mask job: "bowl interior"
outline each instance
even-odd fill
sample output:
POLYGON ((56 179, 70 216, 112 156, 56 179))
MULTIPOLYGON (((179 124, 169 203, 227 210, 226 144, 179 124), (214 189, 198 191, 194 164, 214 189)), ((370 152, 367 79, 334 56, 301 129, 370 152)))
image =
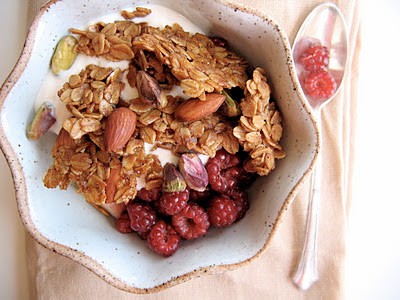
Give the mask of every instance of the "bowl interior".
POLYGON ((115 230, 113 220, 104 216, 84 201, 83 197, 75 192, 74 186, 65 191, 45 189, 41 180, 52 162, 51 149, 56 136, 47 133, 39 142, 30 142, 25 135, 26 127, 33 116, 33 102, 47 72, 50 59, 57 41, 68 32, 69 27, 85 28, 89 21, 101 15, 139 6, 149 7, 148 2, 133 1, 83 1, 59 1, 51 4, 36 22, 37 26, 30 34, 32 39, 31 52, 23 54, 30 57, 21 75, 6 97, 1 112, 1 125, 9 145, 1 145, 12 166, 15 179, 22 178, 21 182, 16 180, 20 213, 29 232, 40 242, 46 246, 79 261, 117 286, 130 290, 154 288, 188 273, 194 274, 209 267, 213 271, 223 270, 218 267, 241 263, 252 258, 264 249, 285 208, 293 197, 293 192, 312 164, 316 154, 318 141, 314 122, 296 90, 298 86, 294 79, 288 42, 278 26, 271 20, 216 1, 149 1, 153 4, 165 6, 180 13, 207 33, 226 38, 233 48, 242 55, 254 66, 262 66, 267 72, 267 77, 272 88, 274 97, 282 113, 284 125, 284 134, 282 143, 288 157, 278 162, 276 169, 268 176, 259 179, 250 190, 251 207, 245 218, 231 227, 223 230, 212 229, 205 237, 193 242, 186 242, 171 258, 162 258, 152 253, 136 235, 122 235, 115 230))

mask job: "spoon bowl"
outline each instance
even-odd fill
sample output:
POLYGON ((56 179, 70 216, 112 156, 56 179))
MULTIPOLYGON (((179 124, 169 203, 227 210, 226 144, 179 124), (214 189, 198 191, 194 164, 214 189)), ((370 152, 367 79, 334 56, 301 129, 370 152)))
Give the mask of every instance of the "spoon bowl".
POLYGON ((304 83, 303 79, 306 71, 300 62, 300 58, 306 49, 318 45, 326 46, 330 55, 327 69, 334 79, 337 87, 333 95, 328 98, 324 99, 312 97, 304 93, 311 106, 315 110, 321 108, 333 99, 338 92, 343 82, 347 65, 348 51, 348 41, 347 32, 343 16, 337 7, 331 3, 325 3, 316 7, 307 17, 298 32, 292 47, 296 71, 300 81, 301 86, 304 87, 304 83))
MULTIPOLYGON (((347 68, 348 54, 348 38, 344 19, 338 8, 333 3, 325 3, 316 7, 308 16, 299 30, 292 48, 296 72, 305 96, 313 110, 322 144, 320 113, 322 107, 334 99, 342 85, 347 68), (318 48, 320 52, 312 51, 310 49, 318 48), (321 92, 329 90, 329 95, 321 92), (316 64, 310 66, 310 61, 316 64), (308 63, 304 63, 306 58, 308 63)), ((318 156, 310 181, 309 202, 307 212, 307 221, 304 247, 296 270, 293 276, 293 283, 305 291, 319 278, 316 259, 317 253, 318 209, 320 200, 321 168, 321 158, 318 156)))

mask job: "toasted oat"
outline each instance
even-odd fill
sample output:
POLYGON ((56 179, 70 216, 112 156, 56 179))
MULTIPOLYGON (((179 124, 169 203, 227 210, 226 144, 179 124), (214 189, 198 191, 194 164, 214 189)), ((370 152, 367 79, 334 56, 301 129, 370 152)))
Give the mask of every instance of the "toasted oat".
POLYGON ((155 180, 162 178, 162 167, 157 157, 153 155, 145 153, 143 141, 131 139, 122 155, 111 154, 103 150, 104 146, 101 140, 93 141, 91 136, 87 135, 79 139, 74 139, 77 145, 73 147, 63 146, 54 148, 53 151, 54 164, 48 170, 44 178, 44 183, 47 188, 55 188, 58 186, 62 189, 66 189, 70 183, 76 183, 78 187, 78 192, 83 194, 87 201, 96 207, 111 200, 106 198, 106 191, 107 181, 110 176, 110 169, 117 164, 122 164, 120 175, 120 180, 118 181, 115 195, 111 202, 121 203, 122 202, 127 203, 135 197, 137 192, 137 178, 144 175, 153 186, 157 186, 155 180))
MULTIPOLYGON (((247 64, 245 60, 226 48, 217 45, 208 37, 199 33, 193 35, 186 32, 177 24, 161 29, 149 26, 145 23, 135 23, 131 21, 117 21, 110 24, 100 23, 96 24, 87 30, 71 29, 71 33, 80 35, 78 42, 77 51, 92 56, 103 56, 107 59, 114 61, 133 59, 136 66, 130 69, 129 73, 135 73, 136 67, 147 72, 149 68, 155 79, 166 84, 166 87, 171 88, 173 84, 178 82, 184 93, 191 97, 205 99, 205 93, 216 92, 221 92, 224 88, 229 89, 237 86, 244 88, 247 78, 246 72, 247 64)), ((138 7, 135 12, 129 13, 124 10, 123 15, 128 19, 135 15, 151 13, 138 7)), ((127 75, 132 80, 134 76, 127 75)), ((135 85, 130 79, 130 85, 135 85)))
POLYGON ((260 68, 256 68, 253 73, 253 78, 246 82, 245 97, 240 104, 241 109, 243 114, 240 118, 239 123, 233 130, 233 134, 238 140, 244 151, 249 152, 250 158, 245 162, 244 167, 248 172, 257 172, 260 176, 268 175, 275 167, 275 159, 283 158, 286 155, 279 144, 282 134, 282 122, 279 111, 277 110, 274 102, 270 102, 270 88, 264 76, 264 70, 260 68))
POLYGON ((88 30, 70 29, 71 34, 79 35, 78 44, 75 51, 91 56, 102 56, 111 61, 130 60, 135 56, 132 46, 132 42, 134 38, 142 34, 147 27, 147 23, 136 23, 129 21, 115 21, 117 22, 107 24, 105 23, 98 23, 88 28, 88 30))
POLYGON ((206 92, 220 92, 225 88, 229 89, 237 86, 244 88, 247 77, 245 72, 247 65, 245 60, 225 48, 216 46, 207 36, 199 33, 192 35, 182 29, 178 24, 174 24, 163 29, 148 27, 147 32, 137 37, 133 42, 133 47, 154 53, 158 60, 169 67, 172 73, 179 81, 184 93, 191 97, 199 98, 204 100, 206 92))
POLYGON ((128 20, 131 19, 138 17, 144 17, 150 14, 151 12, 151 10, 143 7, 136 7, 135 11, 130 12, 125 10, 124 9, 121 13, 121 16, 128 20))
MULTIPOLYGON (((52 152, 54 163, 49 169, 44 178, 45 187, 52 188, 59 187, 65 190, 70 183, 76 183, 78 187, 78 192, 83 194, 87 201, 96 207, 106 202, 106 195, 105 191, 110 174, 110 170, 115 164, 122 163, 121 178, 117 184, 117 191, 112 201, 118 203, 126 203, 135 198, 137 177, 146 176, 154 187, 158 179, 162 177, 162 167, 157 157, 145 153, 143 141, 131 139, 124 150, 117 154, 106 153, 103 140, 104 132, 104 120, 114 110, 120 99, 120 93, 123 86, 121 82, 121 73, 120 69, 103 68, 93 65, 89 65, 78 74, 72 75, 69 80, 58 93, 60 100, 64 102, 73 116, 65 120, 63 127, 72 143, 64 143, 60 146, 56 143, 52 152)), ((146 115, 142 118, 150 123, 154 123, 154 116, 146 115)), ((159 110, 156 115, 162 114, 159 110)), ((149 126, 148 130, 153 130, 149 126)))
MULTIPOLYGON (((267 175, 275 168, 275 160, 286 156, 279 142, 282 136, 282 120, 275 103, 270 101, 270 89, 261 67, 254 70, 252 79, 248 80, 246 73, 247 64, 241 57, 202 34, 191 35, 176 24, 162 29, 151 27, 144 23, 136 23, 126 20, 107 24, 97 23, 86 30, 70 29, 71 33, 79 35, 77 51, 92 56, 102 56, 110 61, 130 60, 129 69, 123 70, 89 65, 78 74, 72 75, 59 91, 58 96, 72 115, 64 122, 62 136, 67 141, 55 143, 52 152, 54 162, 47 172, 43 180, 46 187, 66 189, 71 183, 75 183, 88 202, 98 209, 106 202, 127 203, 135 197, 137 192, 137 181, 140 176, 146 181, 145 189, 159 188, 163 184, 162 167, 157 155, 145 153, 144 143, 152 144, 154 149, 159 147, 170 150, 176 154, 192 151, 214 157, 217 151, 223 148, 234 155, 241 147, 250 154, 244 166, 247 171, 267 175), (166 92, 178 84, 186 95, 204 100, 206 93, 217 92, 236 87, 243 89, 245 97, 240 104, 241 116, 234 119, 228 119, 217 112, 195 122, 181 122, 175 119, 174 112, 183 99, 167 95, 167 105, 158 108, 145 103, 139 98, 121 102, 120 96, 124 85, 121 80, 125 75, 131 87, 136 87, 136 76, 141 70, 153 77, 166 92), (137 122, 135 132, 124 148, 116 153, 107 152, 104 143, 105 120, 120 105, 126 106, 137 114, 137 122), (113 180, 116 193, 107 199, 106 187, 113 180), (117 174, 118 180, 110 179, 111 174, 117 174)), ((134 12, 122 11, 122 16, 127 19, 144 16, 152 12, 144 8, 136 8, 134 12)))

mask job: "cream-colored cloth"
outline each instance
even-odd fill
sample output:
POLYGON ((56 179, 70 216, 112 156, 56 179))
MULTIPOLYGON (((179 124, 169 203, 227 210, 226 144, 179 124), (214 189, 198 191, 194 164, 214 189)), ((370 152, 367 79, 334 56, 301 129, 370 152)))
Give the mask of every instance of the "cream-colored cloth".
MULTIPOLYGON (((355 135, 355 123, 357 100, 358 55, 360 47, 360 12, 358 0, 332 0, 342 11, 346 20, 350 39, 350 68, 345 79, 344 87, 333 101, 324 108, 322 113, 323 143, 323 166, 318 245, 318 259, 320 280, 307 291, 298 290, 291 282, 291 275, 295 268, 303 246, 309 181, 307 181, 287 212, 271 245, 260 258, 239 269, 216 275, 208 275, 194 279, 156 294, 146 295, 136 295, 121 291, 108 284, 91 272, 74 261, 54 253, 37 244, 32 238, 27 237, 27 259, 30 282, 30 291, 32 299, 202 299, 342 299, 344 295, 344 266, 347 214, 350 203, 353 153, 352 143, 355 135)), ((325 1, 313 0, 235 0, 234 2, 252 7, 273 17, 284 29, 292 42, 299 27, 309 12, 318 4, 325 1)), ((31 0, 29 19, 46 0, 31 0)))

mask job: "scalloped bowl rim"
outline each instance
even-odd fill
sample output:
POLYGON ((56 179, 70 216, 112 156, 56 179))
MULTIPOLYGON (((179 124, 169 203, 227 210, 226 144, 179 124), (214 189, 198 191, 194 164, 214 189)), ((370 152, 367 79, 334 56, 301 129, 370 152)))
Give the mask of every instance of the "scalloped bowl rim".
MULTIPOLYGON (((40 244, 50 250, 73 260, 90 270, 110 284, 124 291, 142 294, 157 292, 180 283, 185 282, 192 278, 205 274, 221 273, 227 270, 232 270, 249 263, 260 256, 267 248, 271 242, 283 218, 285 212, 294 199, 305 179, 314 166, 320 149, 320 133, 311 109, 302 91, 295 72, 290 45, 288 39, 283 30, 272 18, 264 14, 249 8, 223 0, 213 0, 224 5, 269 21, 272 26, 276 28, 285 46, 288 61, 287 62, 288 70, 293 84, 296 89, 296 93, 302 105, 308 114, 313 125, 316 135, 316 146, 314 156, 310 164, 299 180, 286 198, 274 224, 268 239, 265 242, 263 247, 252 257, 244 261, 226 265, 217 265, 200 268, 176 277, 162 284, 149 288, 144 289, 131 286, 125 283, 111 274, 101 265, 95 260, 81 252, 48 239, 37 229, 27 208, 27 187, 22 167, 17 158, 16 152, 12 147, 7 138, 3 127, 0 127, 0 146, 9 166, 14 183, 18 210, 22 221, 29 234, 40 244)), ((14 68, 0 89, 0 119, 2 118, 4 102, 25 69, 29 60, 31 55, 39 24, 43 15, 50 10, 52 5, 63 0, 52 0, 42 7, 31 25, 21 54, 14 68)))

